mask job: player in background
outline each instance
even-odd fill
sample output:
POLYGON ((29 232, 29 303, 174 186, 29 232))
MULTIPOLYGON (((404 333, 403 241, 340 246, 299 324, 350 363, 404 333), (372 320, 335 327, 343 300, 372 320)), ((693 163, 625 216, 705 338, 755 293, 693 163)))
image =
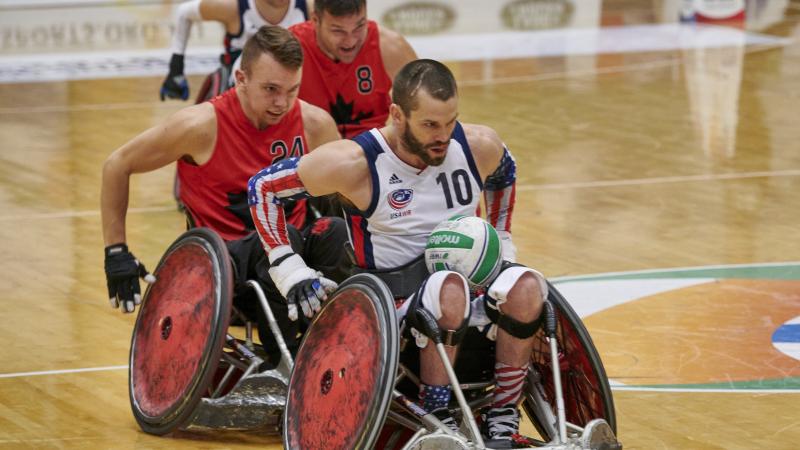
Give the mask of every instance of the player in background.
POLYGON ((184 57, 193 23, 203 21, 216 21, 222 24, 225 30, 224 51, 220 58, 221 68, 210 76, 206 83, 208 90, 198 97, 198 103, 216 95, 235 84, 233 63, 238 60, 245 42, 263 26, 274 25, 286 28, 294 24, 305 21, 308 17, 306 0, 190 0, 179 5, 175 11, 174 30, 170 47, 172 54, 170 61, 169 72, 161 87, 160 96, 162 101, 166 98, 187 100, 190 94, 188 83, 184 75, 184 57), (216 84, 216 89, 211 88, 211 84, 216 84))

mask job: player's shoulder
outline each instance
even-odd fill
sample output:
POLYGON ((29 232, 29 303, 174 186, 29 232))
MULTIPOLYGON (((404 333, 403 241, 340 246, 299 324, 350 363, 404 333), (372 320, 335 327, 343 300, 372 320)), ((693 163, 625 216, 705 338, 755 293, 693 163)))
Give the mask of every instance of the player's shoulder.
POLYGON ((396 42, 401 39, 404 39, 401 34, 385 26, 380 25, 376 23, 375 26, 382 41, 386 40, 392 42, 396 42))
POLYGON ((287 28, 301 42, 310 37, 311 33, 314 32, 314 24, 312 20, 305 20, 297 23, 292 24, 287 28))
POLYGON ((204 102, 202 103, 186 107, 174 113, 168 120, 171 126, 176 126, 186 130, 191 130, 196 129, 200 131, 212 125, 216 125, 216 115, 214 107, 210 102, 204 102))
POLYGON ((480 172, 484 178, 494 171, 502 157, 504 145, 496 131, 490 127, 484 125, 472 124, 462 124, 467 142, 471 152, 480 172))
POLYGON ((319 107, 301 99, 296 99, 300 104, 304 125, 317 125, 321 123, 325 123, 332 122, 333 120, 328 112, 319 107))
POLYGON ((462 123, 466 139, 470 147, 474 151, 494 153, 502 150, 503 143, 497 132, 492 128, 486 125, 462 123))
POLYGON ((396 70, 388 70, 392 75, 407 63, 418 58, 414 50, 402 34, 383 26, 377 25, 379 33, 379 47, 386 66, 393 66, 396 70))
MULTIPOLYGON (((337 139, 319 147, 314 151, 324 154, 326 159, 340 168, 345 167, 353 168, 359 166, 367 167, 367 159, 360 145, 351 139, 337 139)), ((348 173, 355 173, 353 172, 345 172, 348 173)))
POLYGON ((226 23, 240 20, 239 19, 239 1, 221 0, 201 0, 200 5, 201 12, 206 20, 214 20, 226 23))
POLYGON ((384 26, 376 24, 378 31, 379 40, 382 51, 392 51, 396 53, 412 51, 410 45, 403 35, 398 32, 384 26))
POLYGON ((317 106, 300 99, 297 99, 300 105, 303 127, 309 137, 320 135, 327 135, 334 134, 338 135, 338 131, 335 122, 328 112, 317 106))
MULTIPOLYGON (((367 160, 361 148, 355 141, 348 139, 338 139, 323 144, 318 147, 302 158, 310 160, 313 167, 321 173, 333 173, 348 174, 347 180, 352 180, 355 184, 362 183, 365 175, 369 173, 368 164, 367 160)), ((336 180, 336 184, 349 184, 345 179, 336 180)))

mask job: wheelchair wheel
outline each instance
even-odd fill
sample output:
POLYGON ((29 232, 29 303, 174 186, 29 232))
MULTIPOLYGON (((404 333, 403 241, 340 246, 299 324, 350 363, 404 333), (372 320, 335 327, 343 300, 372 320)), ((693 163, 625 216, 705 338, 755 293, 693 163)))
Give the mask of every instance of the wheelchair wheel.
MULTIPOLYGON (((602 362, 589 334, 579 317, 564 298, 553 285, 548 282, 549 292, 548 298, 556 309, 558 320, 558 358, 560 367, 564 401, 567 422, 583 427, 593 419, 604 419, 616 434, 616 424, 613 398, 602 362)), ((545 338, 543 330, 536 334, 529 379, 524 397, 523 408, 544 440, 551 440, 557 433, 553 419, 556 413, 556 407, 549 342, 545 338), (549 407, 548 412, 536 401, 535 391, 538 391, 549 407)))
POLYGON ((187 421, 210 384, 220 361, 229 320, 232 294, 232 275, 226 246, 217 234, 207 228, 197 228, 184 233, 167 250, 154 272, 157 279, 146 291, 133 332, 129 361, 129 396, 135 419, 145 432, 161 435, 171 432, 187 421))
POLYGON ((303 339, 296 358, 289 385, 289 391, 284 418, 283 440, 285 449, 325 448, 330 449, 371 449, 375 443, 388 413, 397 368, 399 349, 399 336, 392 296, 387 287, 375 275, 359 274, 346 280, 313 320, 303 339))
POLYGON ((221 64, 217 69, 209 74, 205 79, 198 92, 195 100, 195 104, 200 104, 222 94, 230 88, 228 80, 231 72, 231 68, 225 64, 221 64))

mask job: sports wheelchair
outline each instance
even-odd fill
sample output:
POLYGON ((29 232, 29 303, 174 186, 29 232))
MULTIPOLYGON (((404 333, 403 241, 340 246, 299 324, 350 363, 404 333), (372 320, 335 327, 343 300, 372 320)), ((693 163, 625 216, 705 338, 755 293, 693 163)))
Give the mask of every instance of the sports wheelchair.
MULTIPOLYGON (((453 370, 446 357, 434 318, 423 331, 436 343, 453 386, 454 399, 450 409, 461 422, 461 434, 452 431, 409 399, 420 382, 410 366, 401 362, 402 333, 397 324, 393 297, 384 283, 372 274, 356 274, 343 282, 312 321, 293 360, 259 284, 247 281, 257 294, 283 355, 278 367, 269 367, 251 340, 251 326, 242 340, 229 333, 233 279, 226 244, 212 231, 199 227, 185 232, 167 250, 154 272, 158 280, 147 289, 134 327, 129 358, 129 395, 134 417, 143 431, 160 436, 178 430, 253 430, 282 435, 286 449, 342 448, 423 449, 485 449, 475 420, 481 410, 489 405, 493 383, 490 371, 483 371, 477 380, 456 378, 461 355, 474 354, 462 350, 453 370)), ((562 296, 551 284, 546 325, 538 332, 521 406, 540 436, 526 441, 527 446, 563 449, 622 449, 615 436, 616 424, 613 399, 602 364, 584 325, 562 296)))

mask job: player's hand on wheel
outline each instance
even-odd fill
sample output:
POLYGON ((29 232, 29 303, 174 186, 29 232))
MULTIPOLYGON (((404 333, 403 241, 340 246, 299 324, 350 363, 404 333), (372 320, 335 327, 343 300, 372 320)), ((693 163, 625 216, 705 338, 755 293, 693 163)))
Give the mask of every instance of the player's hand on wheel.
POLYGON ((300 256, 291 252, 285 252, 282 256, 274 258, 270 254, 272 261, 269 269, 269 273, 273 281, 287 301, 289 319, 295 321, 299 318, 298 308, 302 310, 305 317, 310 318, 319 310, 329 294, 335 291, 338 286, 335 282, 324 277, 318 272, 307 266, 300 256))
POLYGON ((321 308, 322 302, 327 299, 328 293, 334 291, 337 286, 335 282, 323 277, 303 280, 294 285, 289 291, 287 296, 287 300, 289 307, 289 318, 295 321, 298 317, 298 304, 305 317, 312 318, 321 308))
POLYGON ((105 247, 105 270, 110 304, 114 308, 121 308, 124 313, 130 313, 135 310, 135 306, 141 304, 141 292, 139 282, 140 277, 149 283, 155 282, 155 277, 147 271, 143 264, 139 262, 129 250, 126 244, 120 243, 105 247))
POLYGON ((189 89, 188 82, 184 76, 183 55, 173 54, 170 63, 170 69, 168 74, 162 85, 160 92, 160 98, 162 102, 167 98, 187 100, 189 96, 189 89))

